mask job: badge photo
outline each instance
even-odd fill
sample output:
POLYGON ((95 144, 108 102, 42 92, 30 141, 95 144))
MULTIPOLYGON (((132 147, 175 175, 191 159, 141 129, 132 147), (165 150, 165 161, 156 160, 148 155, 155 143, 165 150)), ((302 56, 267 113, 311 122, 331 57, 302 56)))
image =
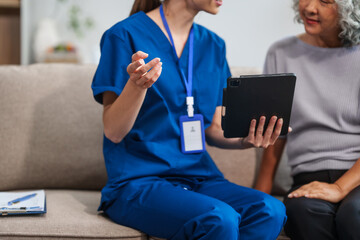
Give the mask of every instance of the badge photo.
POLYGON ((204 152, 205 150, 205 138, 204 125, 203 116, 200 114, 196 114, 192 117, 189 117, 185 115, 180 117, 181 142, 181 144, 182 152, 187 154, 190 153, 197 153, 204 152))

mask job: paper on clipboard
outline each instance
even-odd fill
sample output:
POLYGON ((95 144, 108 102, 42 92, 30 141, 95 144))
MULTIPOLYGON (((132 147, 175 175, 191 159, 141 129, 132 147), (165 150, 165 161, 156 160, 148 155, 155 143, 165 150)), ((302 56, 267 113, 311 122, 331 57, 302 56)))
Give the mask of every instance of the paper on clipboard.
POLYGON ((46 212, 45 207, 45 190, 38 190, 36 191, 10 192, 0 192, 0 215, 21 214, 42 213, 46 212), (33 196, 28 198, 27 196, 33 196), (13 201, 15 200, 21 200, 19 201, 13 201))

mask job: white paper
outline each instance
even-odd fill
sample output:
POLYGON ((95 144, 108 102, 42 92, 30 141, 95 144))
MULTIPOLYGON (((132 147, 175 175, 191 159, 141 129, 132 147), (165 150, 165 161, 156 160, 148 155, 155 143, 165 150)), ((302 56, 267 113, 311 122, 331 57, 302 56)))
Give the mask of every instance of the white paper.
POLYGON ((201 127, 201 123, 198 119, 197 121, 189 121, 183 122, 183 127, 184 145, 185 151, 191 151, 202 150, 203 148, 202 134, 201 127))
POLYGON ((36 191, 12 192, 0 192, 0 211, 3 210, 15 210, 22 209, 26 208, 27 211, 43 211, 45 206, 45 194, 44 190, 38 190, 36 191), (30 198, 11 205, 9 207, 8 203, 16 199, 36 193, 36 196, 30 198))

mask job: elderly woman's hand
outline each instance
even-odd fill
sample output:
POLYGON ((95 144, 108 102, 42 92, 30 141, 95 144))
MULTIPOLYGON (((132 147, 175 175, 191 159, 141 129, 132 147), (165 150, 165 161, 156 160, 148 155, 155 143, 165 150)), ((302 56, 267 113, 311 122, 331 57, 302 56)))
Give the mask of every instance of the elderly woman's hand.
POLYGON ((303 197, 321 199, 329 202, 336 203, 340 202, 346 195, 339 185, 335 183, 331 184, 323 182, 314 181, 310 183, 305 185, 304 185, 298 189, 292 192, 287 196, 290 198, 296 198, 303 197))
POLYGON ((266 117, 262 116, 258 125, 257 129, 255 129, 256 127, 256 121, 254 118, 251 122, 248 136, 242 139, 242 143, 245 147, 249 147, 266 148, 270 145, 273 145, 276 141, 280 135, 283 123, 283 119, 281 117, 278 121, 276 115, 271 118, 267 128, 264 134, 263 134, 266 117))
POLYGON ((132 63, 128 64, 127 71, 130 77, 129 81, 133 83, 138 87, 142 89, 146 89, 151 87, 157 80, 161 74, 162 70, 162 63, 159 58, 155 58, 146 64, 145 63, 144 61, 148 56, 149 55, 141 51, 139 51, 132 55, 132 63))

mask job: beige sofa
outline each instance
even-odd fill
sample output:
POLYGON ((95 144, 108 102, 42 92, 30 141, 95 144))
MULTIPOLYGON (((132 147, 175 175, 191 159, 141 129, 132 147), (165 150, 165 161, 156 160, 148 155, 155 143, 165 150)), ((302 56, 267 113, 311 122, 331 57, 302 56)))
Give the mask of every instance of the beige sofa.
MULTIPOLYGON (((43 65, 39 64, 27 66, 0 66, 0 191, 34 189, 46 189, 47 213, 43 215, 0 217, 0 239, 144 239, 152 239, 139 231, 116 224, 97 211, 100 198, 100 190, 106 181, 106 173, 102 153, 102 107, 93 100, 90 84, 96 67, 92 65, 75 65, 57 64, 43 65)), ((222 150, 209 147, 209 151, 226 177, 236 183, 249 187, 253 185, 256 168, 256 158, 257 152, 253 149, 243 151, 237 150, 222 150)), ((243 68, 232 68, 233 75, 258 72, 258 70, 243 68)))

